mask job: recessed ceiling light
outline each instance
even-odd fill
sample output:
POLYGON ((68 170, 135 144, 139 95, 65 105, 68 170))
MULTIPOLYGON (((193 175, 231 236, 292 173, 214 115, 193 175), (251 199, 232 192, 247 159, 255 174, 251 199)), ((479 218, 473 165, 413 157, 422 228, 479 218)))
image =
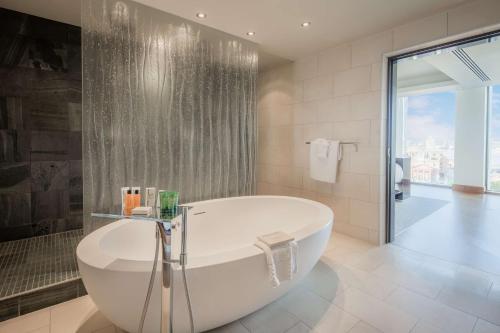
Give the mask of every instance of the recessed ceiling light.
POLYGON ((255 34, 255 32, 251 31, 250 31, 246 33, 248 36, 254 36, 255 34))
POLYGON ((309 27, 311 24, 311 22, 303 22, 301 25, 301 27, 309 27))
POLYGON ((200 12, 196 14, 196 17, 202 19, 206 18, 208 16, 204 13, 200 12))

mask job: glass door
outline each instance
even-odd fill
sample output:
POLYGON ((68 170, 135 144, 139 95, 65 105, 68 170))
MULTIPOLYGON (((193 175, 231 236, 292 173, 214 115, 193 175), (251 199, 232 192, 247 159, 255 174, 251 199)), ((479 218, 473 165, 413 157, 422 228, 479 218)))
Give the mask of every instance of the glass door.
POLYGON ((500 193, 500 85, 495 85, 490 87, 489 96, 489 106, 488 146, 487 144, 488 149, 487 182, 487 191, 500 193))

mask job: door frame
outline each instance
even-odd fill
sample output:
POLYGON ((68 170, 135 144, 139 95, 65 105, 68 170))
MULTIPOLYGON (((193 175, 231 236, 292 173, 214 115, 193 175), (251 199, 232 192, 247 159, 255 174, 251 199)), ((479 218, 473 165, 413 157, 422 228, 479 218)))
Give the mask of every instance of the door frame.
MULTIPOLYGON (((386 135, 385 170, 386 174, 385 185, 385 242, 389 243, 393 241, 395 236, 394 232, 395 216, 395 186, 394 181, 395 153, 395 142, 394 138, 395 128, 395 115, 396 95, 395 91, 397 72, 396 62, 402 59, 420 55, 431 52, 448 48, 451 48, 466 44, 471 44, 475 42, 479 42, 489 38, 500 37, 500 29, 496 29, 488 32, 473 34, 467 37, 460 37, 448 41, 406 52, 402 52, 398 54, 387 56, 387 74, 386 113, 386 135)), ((486 158, 488 158, 488 152, 486 152, 486 158)))

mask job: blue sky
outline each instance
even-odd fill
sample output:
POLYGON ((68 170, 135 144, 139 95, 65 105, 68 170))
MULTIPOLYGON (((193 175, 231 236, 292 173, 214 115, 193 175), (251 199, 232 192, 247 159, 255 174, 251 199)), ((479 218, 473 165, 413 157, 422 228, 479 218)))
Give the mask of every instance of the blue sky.
POLYGON ((440 144, 448 143, 453 144, 454 140, 454 122, 456 103, 456 97, 454 92, 438 92, 440 93, 425 94, 408 97, 408 107, 406 133, 407 140, 416 143, 424 142, 427 137, 431 136, 440 144))
MULTIPOLYGON (((407 130, 406 136, 409 141, 414 142, 424 142, 427 137, 431 136, 439 143, 448 143, 453 144, 454 140, 454 122, 456 103, 456 97, 454 92, 441 92, 439 93, 425 94, 408 97, 407 130)), ((492 111, 490 120, 491 138, 500 141, 500 85, 493 86, 492 99, 492 111)))
POLYGON ((500 85, 497 85, 493 87, 492 98, 492 111, 490 121, 490 137, 494 140, 499 140, 500 142, 500 85))

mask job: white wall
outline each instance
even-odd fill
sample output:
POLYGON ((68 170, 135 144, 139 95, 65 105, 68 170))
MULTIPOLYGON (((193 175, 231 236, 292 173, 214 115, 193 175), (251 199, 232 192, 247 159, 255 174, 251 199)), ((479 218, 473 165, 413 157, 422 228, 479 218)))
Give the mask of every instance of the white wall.
POLYGON ((500 23, 500 0, 479 0, 468 2, 452 9, 369 36, 333 47, 298 60, 293 64, 267 71, 260 77, 258 87, 259 134, 258 179, 258 194, 294 195, 318 200, 332 207, 335 213, 334 228, 338 231, 375 243, 383 243, 385 231, 385 129, 386 109, 384 102, 386 97, 385 82, 387 61, 383 54, 397 54, 408 48, 419 48, 433 44, 438 40, 457 35, 483 32, 485 27, 500 23), (308 146, 303 143, 307 140, 320 136, 360 142, 359 152, 348 149, 340 168, 338 183, 333 186, 313 181, 309 178, 307 160, 308 146))
POLYGON ((458 90, 456 97, 455 134, 455 159, 454 184, 480 187, 484 187, 485 182, 486 140, 487 92, 487 88, 481 87, 477 88, 458 90))

